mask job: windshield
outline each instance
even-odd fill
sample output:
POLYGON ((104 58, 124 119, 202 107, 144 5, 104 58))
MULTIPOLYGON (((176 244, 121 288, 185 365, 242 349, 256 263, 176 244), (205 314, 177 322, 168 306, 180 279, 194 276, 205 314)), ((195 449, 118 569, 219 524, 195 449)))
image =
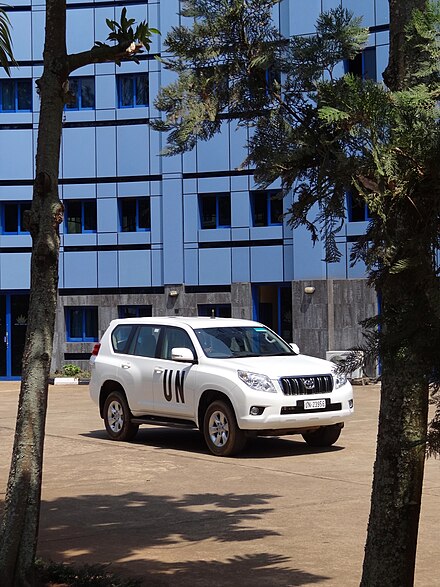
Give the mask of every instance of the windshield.
POLYGON ((233 358, 242 357, 265 356, 293 355, 295 354, 291 347, 279 337, 265 327, 261 326, 244 326, 242 327, 219 327, 195 329, 195 333, 207 357, 212 358, 233 358))

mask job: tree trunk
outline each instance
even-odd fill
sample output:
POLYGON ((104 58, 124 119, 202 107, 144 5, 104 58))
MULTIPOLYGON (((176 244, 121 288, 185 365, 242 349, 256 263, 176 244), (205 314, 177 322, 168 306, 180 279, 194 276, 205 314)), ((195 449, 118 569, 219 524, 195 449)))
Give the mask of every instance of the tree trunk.
POLYGON ((44 53, 44 73, 38 84, 41 99, 36 166, 36 174, 31 212, 27 219, 32 237, 31 288, 29 315, 23 359, 23 368, 18 411, 11 467, 8 481, 0 541, 0 569, 1 585, 5 587, 34 585, 34 562, 37 542, 41 493, 43 450, 49 374, 52 353, 57 294, 59 246, 59 224, 62 220, 62 205, 58 196, 58 174, 64 100, 64 83, 67 78, 65 36, 65 0, 47 0, 46 5, 46 39, 44 53))

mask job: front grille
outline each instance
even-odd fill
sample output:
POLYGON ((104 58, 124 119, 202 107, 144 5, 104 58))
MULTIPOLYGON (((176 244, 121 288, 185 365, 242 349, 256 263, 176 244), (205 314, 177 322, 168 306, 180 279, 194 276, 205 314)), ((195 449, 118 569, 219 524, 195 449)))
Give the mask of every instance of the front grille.
POLYGON ((332 392, 333 388, 333 377, 330 375, 321 375, 317 376, 284 377, 279 380, 284 394, 289 396, 294 395, 305 395, 320 394, 332 392))

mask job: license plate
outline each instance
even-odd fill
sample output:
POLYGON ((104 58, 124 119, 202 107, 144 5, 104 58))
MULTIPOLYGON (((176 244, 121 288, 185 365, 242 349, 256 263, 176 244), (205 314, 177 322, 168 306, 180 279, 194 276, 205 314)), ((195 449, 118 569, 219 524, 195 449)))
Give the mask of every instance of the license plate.
POLYGON ((326 400, 324 399, 317 399, 313 400, 305 400, 304 403, 304 409, 306 410, 321 409, 325 409, 326 405, 326 400))

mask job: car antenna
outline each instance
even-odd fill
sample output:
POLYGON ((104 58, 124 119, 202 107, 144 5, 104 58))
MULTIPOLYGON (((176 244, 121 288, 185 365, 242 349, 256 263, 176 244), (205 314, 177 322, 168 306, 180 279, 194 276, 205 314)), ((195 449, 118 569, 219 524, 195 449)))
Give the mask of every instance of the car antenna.
POLYGON ((211 319, 215 319, 215 310, 214 307, 211 311, 211 319))

